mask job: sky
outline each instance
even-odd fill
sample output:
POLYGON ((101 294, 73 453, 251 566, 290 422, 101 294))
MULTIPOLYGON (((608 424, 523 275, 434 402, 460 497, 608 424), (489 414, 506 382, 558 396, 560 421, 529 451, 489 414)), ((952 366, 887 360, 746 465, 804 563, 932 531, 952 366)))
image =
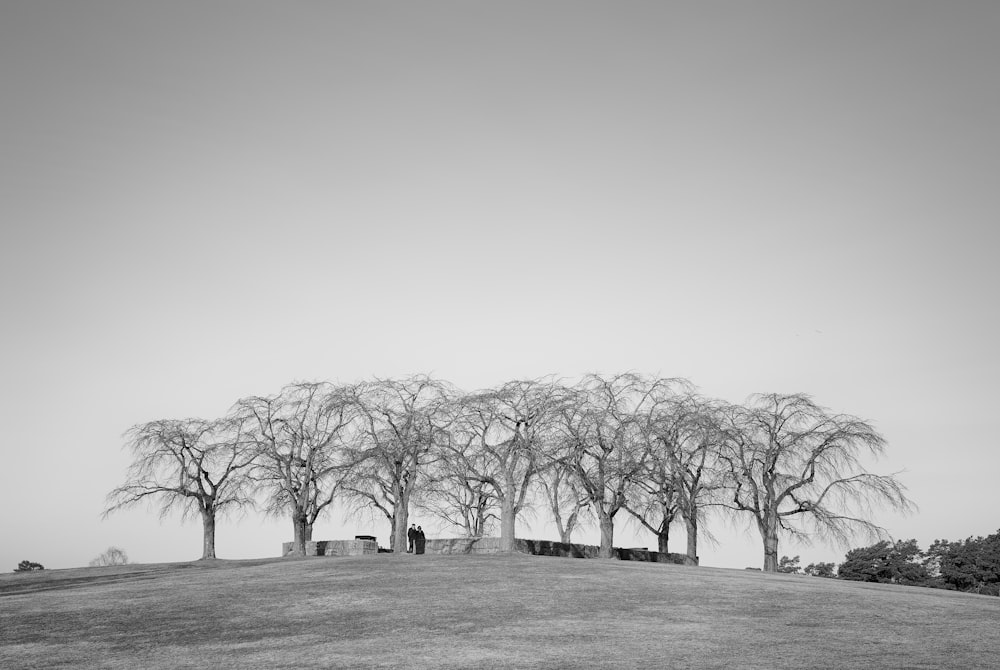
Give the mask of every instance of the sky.
MULTIPOLYGON (((739 403, 754 392, 809 393, 820 405, 869 420, 888 439, 887 455, 869 468, 898 474, 920 511, 907 516, 877 511, 874 518, 899 539, 964 539, 1000 529, 1000 440, 993 428, 999 397, 997 194, 1000 190, 1000 3, 887 0, 879 2, 257 2, 252 0, 196 2, 6 0, 0 3, 0 477, 0 571, 27 559, 55 569, 82 566, 113 544, 136 562, 184 561, 201 556, 201 524, 139 508, 101 519, 107 493, 123 482, 130 459, 122 435, 130 426, 155 419, 222 416, 239 397, 272 394, 293 380, 356 381, 426 372, 470 391, 517 379, 631 371, 690 379, 705 395, 739 403)), ((250 515, 219 522, 216 550, 221 558, 274 557, 291 537, 291 521, 250 515)), ((701 541, 701 564, 735 569, 762 564, 761 541, 750 525, 710 521, 716 543, 701 541)), ((388 525, 335 512, 314 530, 317 540, 375 534, 387 546, 388 525)), ((814 561, 841 561, 848 546, 783 542, 778 553, 814 561)), ((619 522, 615 545, 656 547, 653 536, 619 522)), ((518 536, 557 539, 541 513, 518 526, 518 536)), ((684 551, 683 529, 676 529, 670 549, 684 551)), ((574 539, 597 543, 596 527, 574 539)))

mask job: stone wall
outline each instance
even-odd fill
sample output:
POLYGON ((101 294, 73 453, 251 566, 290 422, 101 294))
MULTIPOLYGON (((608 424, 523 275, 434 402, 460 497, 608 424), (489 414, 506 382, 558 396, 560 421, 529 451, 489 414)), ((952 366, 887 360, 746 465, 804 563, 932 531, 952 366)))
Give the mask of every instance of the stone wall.
MULTIPOLYGON (((595 545, 583 545, 541 540, 515 539, 515 549, 520 552, 535 555, 555 556, 585 558, 596 558, 599 553, 599 547, 595 545)), ((621 560, 642 561, 681 564, 685 564, 685 555, 670 553, 663 553, 635 548, 617 548, 613 549, 615 557, 621 560)))
MULTIPOLYGON (((500 540, 496 537, 474 537, 469 538, 427 539, 425 547, 426 554, 487 554, 500 552, 500 540)), ((584 558, 597 558, 599 551, 599 547, 592 545, 573 544, 543 540, 515 539, 515 551, 532 555, 584 558)), ((615 557, 621 560, 641 561, 684 564, 685 555, 670 553, 663 553, 641 549, 615 548, 615 557)))
POLYGON ((427 539, 425 545, 425 552, 431 554, 492 554, 499 553, 500 549, 499 537, 468 537, 466 538, 427 539))
MULTIPOLYGON (((467 537, 459 538, 426 539, 425 552, 429 554, 500 554, 500 539, 496 537, 467 537)), ((600 548, 594 545, 572 544, 545 540, 515 539, 515 551, 532 555, 583 558, 597 558, 600 548)), ((354 556, 380 553, 377 541, 368 539, 312 541, 306 543, 306 556, 354 556)), ((614 548, 615 557, 621 560, 642 561, 681 564, 686 562, 683 554, 663 553, 636 548, 614 548)), ((282 544, 282 556, 292 554, 293 543, 287 542, 282 544)))
MULTIPOLYGON (((620 560, 643 561, 666 563, 682 565, 687 564, 686 559, 686 555, 674 553, 665 553, 643 549, 631 548, 615 548, 616 555, 620 560)), ((697 557, 695 564, 697 566, 697 557)))
MULTIPOLYGON (((305 543, 306 556, 349 556, 373 554, 378 554, 378 543, 373 540, 359 540, 342 540, 310 541, 305 543)), ((287 556, 293 553, 293 542, 282 543, 282 555, 287 556)))

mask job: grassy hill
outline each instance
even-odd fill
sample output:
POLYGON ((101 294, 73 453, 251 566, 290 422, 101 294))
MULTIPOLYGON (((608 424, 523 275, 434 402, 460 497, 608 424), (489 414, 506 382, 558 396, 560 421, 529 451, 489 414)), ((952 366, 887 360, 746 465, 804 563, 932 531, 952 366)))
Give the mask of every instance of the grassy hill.
POLYGON ((1000 662, 1000 599, 927 589, 857 583, 798 576, 658 564, 509 555, 383 555, 362 557, 219 561, 62 570, 0 575, 0 668, 352 668, 526 668, 530 667, 653 668, 996 668, 1000 662))

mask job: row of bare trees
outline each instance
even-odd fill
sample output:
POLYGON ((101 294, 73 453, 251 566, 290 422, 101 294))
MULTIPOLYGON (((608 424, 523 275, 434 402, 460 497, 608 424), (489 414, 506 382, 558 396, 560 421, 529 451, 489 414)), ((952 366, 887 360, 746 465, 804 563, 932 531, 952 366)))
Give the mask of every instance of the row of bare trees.
POLYGON ((912 507, 897 476, 868 473, 862 460, 882 453, 886 443, 870 424, 851 416, 830 413, 805 395, 758 395, 739 406, 703 397, 687 381, 629 374, 588 376, 573 385, 550 379, 509 382, 492 389, 467 394, 443 381, 424 376, 343 384, 320 382, 290 384, 273 396, 241 398, 221 420, 161 420, 134 426, 125 436, 134 458, 124 484, 110 493, 105 514, 153 499, 164 515, 175 509, 202 517, 205 559, 215 557, 215 518, 231 509, 257 507, 267 514, 291 516, 295 551, 302 554, 316 521, 337 500, 352 513, 375 513, 391 524, 391 547, 405 547, 410 510, 418 508, 472 537, 499 531, 502 549, 512 550, 519 515, 545 509, 565 543, 584 522, 600 528, 601 556, 611 557, 616 519, 628 517, 655 535, 659 551, 667 551, 671 527, 681 523, 686 531, 688 562, 697 563, 698 541, 712 512, 752 520, 762 537, 765 570, 777 570, 780 536, 849 538, 858 530, 879 538, 888 534, 870 519, 875 505, 906 511, 912 507))

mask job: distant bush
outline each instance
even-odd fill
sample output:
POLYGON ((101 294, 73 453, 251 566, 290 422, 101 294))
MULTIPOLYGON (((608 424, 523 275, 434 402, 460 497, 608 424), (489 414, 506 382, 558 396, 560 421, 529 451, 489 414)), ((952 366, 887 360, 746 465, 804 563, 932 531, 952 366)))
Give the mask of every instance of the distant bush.
POLYGON ((44 566, 39 563, 24 560, 19 563, 18 567, 13 572, 28 572, 38 570, 44 570, 44 566))
POLYGON ((779 561, 777 568, 778 573, 782 573, 795 574, 799 572, 800 568, 799 564, 800 560, 799 555, 792 558, 786 556, 782 556, 779 561))
MULTIPOLYGON (((842 579, 912 585, 963 591, 988 595, 1000 596, 1000 531, 987 537, 968 538, 963 541, 936 540, 926 552, 922 552, 914 539, 892 543, 887 541, 849 551, 838 569, 837 577, 842 579)), ((806 574, 813 574, 811 570, 827 564, 807 565, 806 574)))
POLYGON ((811 563, 804 568, 804 573, 811 576, 831 578, 835 577, 835 564, 832 562, 819 562, 817 563, 811 563))
POLYGON ((125 551, 117 547, 111 546, 88 564, 92 567, 122 565, 128 564, 129 560, 125 551))
POLYGON ((839 578, 848 580, 887 583, 895 583, 907 585, 926 585, 928 574, 924 565, 919 562, 923 555, 915 539, 904 541, 900 540, 894 543, 882 541, 870 546, 849 551, 840 565, 837 572, 839 578))
POLYGON ((936 540, 926 552, 927 559, 925 563, 930 574, 930 585, 950 589, 992 595, 1000 595, 1000 531, 987 537, 969 538, 963 541, 951 542, 944 540, 936 540))

